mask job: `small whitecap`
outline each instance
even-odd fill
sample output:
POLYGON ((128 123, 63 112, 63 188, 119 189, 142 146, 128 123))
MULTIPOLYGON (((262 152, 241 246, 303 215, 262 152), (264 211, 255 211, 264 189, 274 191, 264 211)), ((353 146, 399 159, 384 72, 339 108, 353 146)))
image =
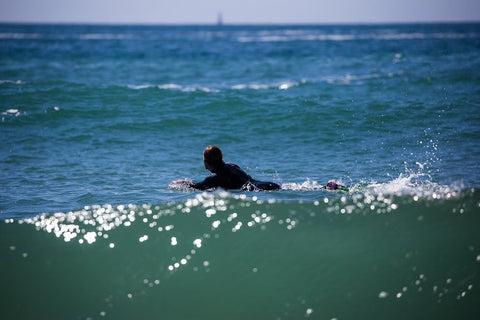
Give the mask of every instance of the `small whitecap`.
MULTIPOLYGON (((0 80, 0 84, 16 84, 21 85, 19 84, 23 84, 25 83, 21 80, 0 80)), ((1 35, 3 34, 0 34, 0 39, 4 38, 1 35)))
POLYGON ((182 86, 181 86, 177 84, 173 84, 170 83, 168 84, 159 85, 158 87, 159 89, 168 90, 178 90, 182 89, 182 86))
POLYGON ((2 113, 3 115, 14 116, 16 117, 20 115, 20 111, 17 109, 9 109, 2 113))
POLYGON ((139 90, 146 89, 152 87, 152 85, 148 84, 143 84, 141 85, 128 85, 128 88, 134 90, 139 90))
POLYGON ((247 85, 243 84, 237 84, 239 85, 235 85, 231 86, 231 89, 236 90, 242 90, 247 88, 247 85))

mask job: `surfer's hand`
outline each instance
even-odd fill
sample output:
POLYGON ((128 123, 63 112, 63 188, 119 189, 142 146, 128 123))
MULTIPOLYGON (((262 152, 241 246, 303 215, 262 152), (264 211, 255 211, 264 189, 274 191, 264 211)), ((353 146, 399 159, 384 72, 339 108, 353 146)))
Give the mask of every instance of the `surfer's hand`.
POLYGON ((185 180, 181 179, 173 181, 172 180, 172 184, 181 184, 185 183, 185 180))

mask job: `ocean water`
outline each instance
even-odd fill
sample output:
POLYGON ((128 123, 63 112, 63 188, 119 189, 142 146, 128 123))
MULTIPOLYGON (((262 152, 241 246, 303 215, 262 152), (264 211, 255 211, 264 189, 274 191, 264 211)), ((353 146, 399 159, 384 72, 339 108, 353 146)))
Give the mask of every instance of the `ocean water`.
POLYGON ((177 26, 18 25, 2 24, 0 30, 0 308, 3 319, 476 319, 480 314, 480 24, 177 26), (283 190, 271 192, 215 191, 203 192, 170 187, 171 180, 187 178, 199 181, 208 175, 202 164, 202 149, 211 144, 221 147, 226 161, 236 163, 255 178, 279 183, 283 190), (331 178, 351 188, 349 192, 326 191, 321 188, 331 178))

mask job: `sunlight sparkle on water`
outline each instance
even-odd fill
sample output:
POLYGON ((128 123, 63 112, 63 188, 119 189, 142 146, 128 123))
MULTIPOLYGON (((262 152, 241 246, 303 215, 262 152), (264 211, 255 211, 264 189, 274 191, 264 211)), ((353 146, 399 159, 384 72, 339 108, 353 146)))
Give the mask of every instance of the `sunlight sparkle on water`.
POLYGON ((202 240, 200 239, 195 239, 193 242, 193 243, 197 248, 201 248, 202 244, 202 240))

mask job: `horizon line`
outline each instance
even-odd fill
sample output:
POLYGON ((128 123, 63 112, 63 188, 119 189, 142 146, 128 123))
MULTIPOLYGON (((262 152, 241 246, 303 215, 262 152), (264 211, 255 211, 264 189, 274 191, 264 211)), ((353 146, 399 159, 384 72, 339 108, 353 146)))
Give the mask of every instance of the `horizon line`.
POLYGON ((20 21, 4 21, 0 20, 0 24, 7 25, 5 24, 44 25, 88 25, 111 26, 215 26, 219 27, 240 26, 283 26, 290 25, 295 26, 308 25, 312 26, 319 25, 395 25, 418 24, 479 24, 480 20, 455 20, 441 20, 395 21, 378 21, 336 22, 331 21, 329 22, 226 22, 224 21, 220 24, 216 22, 102 22, 92 21, 88 22, 76 21, 20 21))

